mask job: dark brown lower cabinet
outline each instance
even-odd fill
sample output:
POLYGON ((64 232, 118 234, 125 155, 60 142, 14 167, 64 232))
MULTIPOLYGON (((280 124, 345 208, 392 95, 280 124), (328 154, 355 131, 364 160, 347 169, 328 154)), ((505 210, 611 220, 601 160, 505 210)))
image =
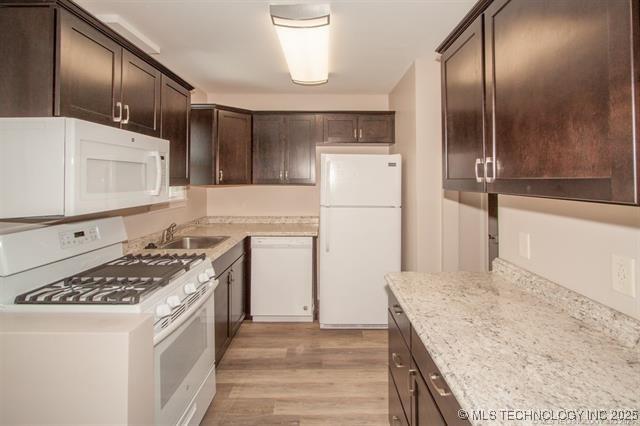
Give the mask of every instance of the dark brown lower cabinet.
POLYGON ((216 363, 219 363, 245 317, 245 297, 247 286, 245 269, 246 267, 244 241, 241 241, 212 263, 215 271, 218 285, 214 293, 215 309, 215 355, 216 363))
POLYGON ((228 306, 229 289, 226 283, 228 276, 228 271, 217 277, 219 283, 214 293, 215 313, 214 321, 215 337, 215 361, 217 365, 222 358, 230 341, 229 333, 228 306))
POLYGON ((389 422, 390 426, 408 426, 409 424, 407 419, 402 405, 400 399, 399 393, 391 372, 390 370, 388 375, 389 387, 389 422))
POLYGON ((470 425, 469 421, 458 418, 459 404, 429 354, 419 337, 414 330, 393 294, 389 291, 388 327, 389 361, 389 421, 391 426, 407 424, 413 426, 470 425), (402 333, 406 322, 410 334, 402 333))
POLYGON ((447 424, 444 420, 430 392, 426 382, 416 364, 412 360, 412 365, 410 381, 410 391, 412 399, 411 406, 411 425, 416 426, 420 425, 425 426, 443 426, 447 424))

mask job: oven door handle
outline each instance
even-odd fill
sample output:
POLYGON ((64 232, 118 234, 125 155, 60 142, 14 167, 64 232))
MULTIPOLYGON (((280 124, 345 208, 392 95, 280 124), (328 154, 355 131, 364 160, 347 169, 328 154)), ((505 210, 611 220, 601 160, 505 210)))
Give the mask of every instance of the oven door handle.
MULTIPOLYGON (((167 327, 154 336, 153 341, 154 346, 156 346, 188 320, 212 297, 217 284, 218 284, 218 280, 211 280, 207 285, 208 287, 206 293, 192 306, 182 314, 173 322, 167 327)), ((158 320, 161 321, 165 318, 158 320)))

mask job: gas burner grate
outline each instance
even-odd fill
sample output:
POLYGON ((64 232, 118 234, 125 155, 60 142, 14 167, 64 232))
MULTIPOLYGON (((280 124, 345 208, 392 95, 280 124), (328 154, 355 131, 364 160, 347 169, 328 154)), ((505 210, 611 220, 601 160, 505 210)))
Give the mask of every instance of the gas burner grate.
POLYGON ((127 255, 81 273, 27 292, 16 297, 15 304, 110 304, 114 305, 131 304, 138 304, 151 293, 170 282, 173 278, 177 277, 205 259, 205 255, 127 255))

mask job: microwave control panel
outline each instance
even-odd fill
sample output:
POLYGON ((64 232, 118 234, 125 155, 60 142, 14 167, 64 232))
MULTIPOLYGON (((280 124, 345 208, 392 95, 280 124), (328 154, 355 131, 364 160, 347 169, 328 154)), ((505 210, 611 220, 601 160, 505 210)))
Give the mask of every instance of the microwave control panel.
POLYGON ((97 225, 86 228, 75 230, 60 232, 59 235, 59 239, 61 248, 76 247, 83 244, 92 242, 97 241, 100 237, 97 225))

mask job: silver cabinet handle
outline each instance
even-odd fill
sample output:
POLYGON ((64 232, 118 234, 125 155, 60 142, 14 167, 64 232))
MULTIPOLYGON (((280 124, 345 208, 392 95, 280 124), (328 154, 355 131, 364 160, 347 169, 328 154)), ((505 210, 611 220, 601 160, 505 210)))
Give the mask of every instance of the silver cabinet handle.
POLYGON ((222 183, 223 181, 224 176, 222 168, 220 171, 219 169, 219 175, 218 173, 219 179, 219 183, 222 183))
POLYGON ((484 162, 483 162, 482 158, 477 158, 475 161, 475 176, 476 182, 481 183, 484 181, 484 176, 481 176, 479 172, 479 166, 484 166, 484 162))
POLYGON ((400 306, 398 304, 394 304, 393 306, 393 310, 396 315, 400 315, 404 313, 400 306))
POLYGON ((118 101, 117 103, 116 101, 116 107, 118 110, 118 115, 114 115, 113 120, 114 122, 119 123, 122 121, 122 103, 118 101))
POLYGON ((409 369, 408 372, 409 380, 408 391, 410 395, 415 395, 416 391, 414 385, 413 387, 414 381, 413 377, 417 374, 417 370, 413 369, 409 369))
POLYGON ((285 170, 285 180, 288 181, 288 170, 285 170))
POLYGON ((362 139, 363 137, 363 132, 361 127, 359 130, 359 139, 362 139))
POLYGON ((402 364, 402 360, 400 356, 396 353, 392 353, 392 360, 396 368, 404 368, 405 366, 406 365, 402 364))
POLYGON ((443 387, 436 384, 436 380, 438 380, 443 379, 441 375, 437 373, 430 373, 429 376, 430 381, 440 396, 445 397, 451 395, 451 392, 447 390, 443 387))
POLYGON ((496 176, 495 160, 491 157, 486 157, 484 164, 484 170, 485 180, 487 183, 491 183, 495 181, 496 176), (491 172, 491 176, 489 176, 489 169, 491 172))
POLYGON ((357 130, 355 127, 353 130, 353 138, 356 139, 357 139, 357 130))
POLYGON ((392 415, 392 426, 395 425, 401 425, 402 423, 399 417, 394 415, 393 417, 392 415))
POLYGON ((122 124, 128 124, 130 119, 130 112, 129 105, 125 104, 124 107, 124 109, 126 113, 126 119, 122 120, 122 124))
POLYGON ((279 174, 279 178, 281 182, 284 178, 283 179, 284 173, 282 169, 279 174))

